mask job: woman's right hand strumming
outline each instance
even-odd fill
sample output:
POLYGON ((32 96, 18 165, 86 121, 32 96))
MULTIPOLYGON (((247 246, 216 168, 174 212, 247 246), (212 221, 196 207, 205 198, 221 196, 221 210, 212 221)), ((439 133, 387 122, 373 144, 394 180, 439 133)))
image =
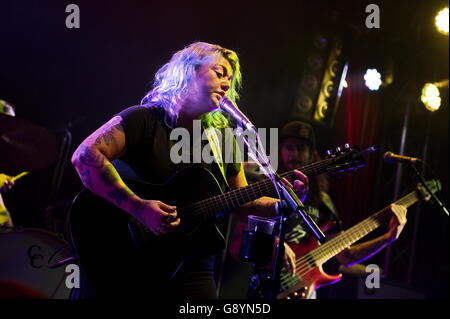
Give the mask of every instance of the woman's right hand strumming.
POLYGON ((158 200, 145 200, 138 198, 130 205, 129 213, 139 220, 143 224, 152 232, 156 235, 163 235, 175 229, 180 223, 180 219, 177 215, 176 207, 168 205, 158 200))

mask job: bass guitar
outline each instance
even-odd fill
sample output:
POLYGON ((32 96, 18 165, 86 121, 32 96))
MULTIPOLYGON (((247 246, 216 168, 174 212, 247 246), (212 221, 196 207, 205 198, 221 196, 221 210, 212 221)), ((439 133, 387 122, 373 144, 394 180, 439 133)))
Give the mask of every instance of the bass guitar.
MULTIPOLYGON (((280 292, 277 297, 278 299, 289 298, 309 298, 313 292, 322 286, 332 284, 338 282, 341 278, 343 274, 333 275, 326 274, 323 270, 322 265, 327 261, 338 254, 346 248, 388 221, 391 215, 388 209, 382 209, 349 229, 341 233, 337 236, 321 245, 314 237, 301 244, 288 244, 299 258, 296 259, 296 276, 291 276, 287 271, 283 271, 280 277, 280 292)), ((413 191, 393 203, 407 207, 414 204, 420 199, 427 201, 432 197, 421 184, 417 184, 417 189, 413 191)), ((425 183, 433 193, 441 189, 440 181, 432 180, 425 183)), ((333 225, 333 222, 329 222, 322 225, 322 231, 325 231, 333 225)))

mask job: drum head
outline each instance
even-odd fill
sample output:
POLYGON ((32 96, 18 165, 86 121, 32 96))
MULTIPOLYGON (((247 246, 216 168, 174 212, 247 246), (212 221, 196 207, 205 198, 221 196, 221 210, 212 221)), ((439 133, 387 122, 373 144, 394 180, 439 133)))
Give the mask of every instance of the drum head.
POLYGON ((66 272, 67 265, 63 265, 56 268, 49 268, 62 260, 72 257, 67 243, 53 234, 42 230, 27 228, 29 229, 17 230, 6 233, 0 233, 0 280, 11 280, 19 282, 50 298, 62 299, 66 299, 70 298, 71 289, 66 286, 66 278, 71 272, 66 272))

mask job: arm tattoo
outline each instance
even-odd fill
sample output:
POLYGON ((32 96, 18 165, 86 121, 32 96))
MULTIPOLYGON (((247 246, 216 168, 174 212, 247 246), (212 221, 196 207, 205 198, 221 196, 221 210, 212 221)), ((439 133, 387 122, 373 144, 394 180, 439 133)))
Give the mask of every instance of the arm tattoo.
POLYGON ((130 214, 131 213, 133 215, 138 215, 144 210, 146 206, 141 202, 134 202, 132 205, 130 214))
POLYGON ((107 165, 103 171, 100 176, 102 181, 107 185, 109 186, 119 181, 119 176, 112 168, 112 166, 108 165, 107 165))
POLYGON ((81 180, 85 186, 89 189, 93 189, 90 173, 91 172, 87 169, 82 169, 79 171, 79 175, 81 180))
POLYGON ((108 196, 119 206, 128 201, 129 197, 133 196, 131 195, 133 194, 124 189, 116 189, 108 192, 108 196))
POLYGON ((91 167, 98 168, 102 168, 104 165, 104 158, 102 154, 97 154, 89 148, 83 145, 81 145, 78 152, 78 156, 80 161, 84 164, 91 167))
POLYGON ((103 142, 102 141, 108 146, 114 141, 114 133, 116 130, 119 131, 123 132, 123 128, 121 124, 117 124, 105 130, 96 138, 94 145, 99 145, 103 142))

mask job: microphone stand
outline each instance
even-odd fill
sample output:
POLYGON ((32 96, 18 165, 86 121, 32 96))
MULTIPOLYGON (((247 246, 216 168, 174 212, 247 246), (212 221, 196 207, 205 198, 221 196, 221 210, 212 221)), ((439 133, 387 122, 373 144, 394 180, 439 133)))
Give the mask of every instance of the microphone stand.
MULTIPOLYGON (((322 243, 326 240, 325 234, 321 230, 319 227, 310 216, 310 215, 305 212, 305 207, 298 197, 297 195, 291 187, 282 184, 279 179, 278 184, 279 188, 282 190, 284 199, 288 205, 293 211, 301 216, 303 220, 316 238, 322 243)), ((277 178, 280 179, 280 176, 277 175, 277 178)))
POLYGON ((272 273, 272 277, 269 284, 269 290, 265 296, 269 299, 276 299, 279 292, 280 275, 282 270, 285 250, 284 248, 286 229, 286 221, 291 213, 296 213, 300 215, 309 229, 322 244, 326 239, 325 235, 306 211, 305 207, 291 187, 282 183, 281 178, 277 173, 276 175, 277 184, 276 182, 278 193, 281 189, 280 207, 280 225, 278 246, 276 250, 274 266, 272 273))
POLYGON ((280 199, 280 205, 278 206, 280 210, 279 215, 280 225, 278 234, 279 238, 278 247, 276 248, 274 265, 271 277, 268 284, 268 290, 266 293, 266 298, 271 299, 276 299, 279 291, 280 276, 283 265, 285 235, 286 233, 286 221, 290 214, 294 212, 300 215, 309 229, 319 241, 323 243, 326 239, 324 234, 315 222, 306 212, 305 207, 291 187, 282 183, 281 178, 273 169, 269 162, 267 156, 255 127, 251 124, 245 126, 254 134, 258 141, 258 146, 253 146, 244 136, 241 128, 237 130, 237 134, 241 137, 248 147, 250 154, 264 172, 272 181, 280 199))
POLYGON ((410 164, 410 166, 418 177, 427 191, 430 195, 435 201, 447 216, 449 216, 449 212, 442 202, 439 199, 428 187, 423 177, 415 166, 413 162, 409 162, 410 164))

